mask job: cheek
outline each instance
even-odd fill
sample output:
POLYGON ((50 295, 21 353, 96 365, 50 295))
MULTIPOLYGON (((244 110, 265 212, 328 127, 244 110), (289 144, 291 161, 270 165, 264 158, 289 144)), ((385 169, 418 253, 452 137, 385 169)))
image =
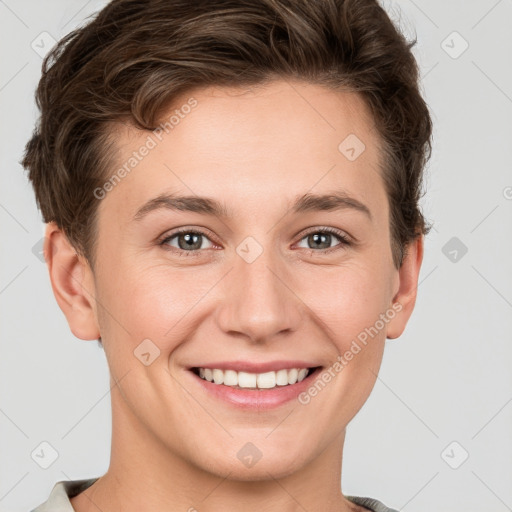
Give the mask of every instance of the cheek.
POLYGON ((146 339, 152 340, 162 352, 171 352, 180 341, 180 336, 185 336, 185 327, 194 314, 194 308, 207 294, 212 285, 216 281, 215 277, 189 269, 169 268, 169 264, 153 265, 133 265, 121 264, 104 271, 104 284, 100 300, 110 314, 104 315, 104 327, 114 334, 113 342, 118 345, 122 343, 123 352, 128 348, 133 351, 137 345, 146 339))
POLYGON ((303 294, 305 301, 328 328, 328 332, 333 338, 340 351, 361 333, 375 324, 378 320, 380 314, 385 312, 390 306, 390 286, 389 271, 382 263, 376 262, 370 265, 352 263, 329 269, 325 272, 315 275, 314 286, 304 287, 303 294))

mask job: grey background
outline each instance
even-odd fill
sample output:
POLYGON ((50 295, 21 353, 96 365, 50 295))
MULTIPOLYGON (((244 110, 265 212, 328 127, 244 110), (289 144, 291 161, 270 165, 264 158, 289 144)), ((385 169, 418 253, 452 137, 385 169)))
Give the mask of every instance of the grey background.
MULTIPOLYGON (((342 486, 345 494, 368 495, 404 512, 440 510, 474 512, 512 510, 512 337, 512 236, 512 66, 512 0, 450 1, 383 1, 383 5, 410 38, 416 32, 419 41, 414 51, 421 66, 423 89, 435 123, 433 156, 426 172, 428 192, 423 201, 424 212, 435 225, 427 239, 416 310, 402 338, 388 341, 381 371, 371 397, 347 429, 342 486), (470 45, 460 56, 464 43, 454 30, 470 45), (461 243, 468 249, 462 256, 461 243)), ((42 54, 45 31, 57 40, 84 21, 85 17, 102 7, 106 2, 79 0, 25 1, 0 0, 0 137, 1 151, 0 223, 2 231, 0 275, 1 352, 0 453, 0 511, 27 511, 46 499, 55 481, 99 476, 107 470, 110 453, 110 413, 108 371, 103 351, 93 342, 81 341, 73 337, 52 293, 45 265, 32 252, 44 232, 32 190, 19 163, 36 115, 33 94, 40 75, 41 57, 30 45, 38 43, 42 54), (46 440, 60 455, 47 470, 39 466, 46 462, 30 455, 46 440)), ((47 458, 52 450, 42 448, 47 458)))

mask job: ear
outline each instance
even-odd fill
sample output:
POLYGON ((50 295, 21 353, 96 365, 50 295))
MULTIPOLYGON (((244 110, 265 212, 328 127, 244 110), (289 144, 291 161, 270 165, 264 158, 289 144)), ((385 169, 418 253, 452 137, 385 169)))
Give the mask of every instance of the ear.
POLYGON ((93 275, 89 265, 83 257, 79 256, 70 243, 64 233, 54 222, 49 222, 45 230, 44 253, 49 272, 52 288, 59 307, 65 315, 72 333, 78 338, 84 340, 98 339, 100 335, 97 320, 94 295, 95 293, 93 275))
POLYGON ((398 272, 398 289, 393 299, 393 309, 398 313, 388 322, 387 339, 393 339, 398 338, 403 332, 414 308, 417 294, 418 280, 423 257, 424 243, 424 235, 419 236, 406 247, 406 252, 401 266, 398 272))

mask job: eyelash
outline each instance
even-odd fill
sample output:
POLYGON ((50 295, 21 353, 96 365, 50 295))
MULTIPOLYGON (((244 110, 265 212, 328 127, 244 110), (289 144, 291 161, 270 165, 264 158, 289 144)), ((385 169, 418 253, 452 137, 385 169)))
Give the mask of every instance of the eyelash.
MULTIPOLYGON (((352 243, 344 233, 334 228, 326 227, 324 228, 314 228, 306 232, 299 241, 299 242, 311 234, 331 234, 338 238, 340 243, 331 248, 317 250, 313 249, 305 249, 310 255, 317 254, 324 255, 348 246, 352 245, 352 243)), ((158 242, 158 245, 165 247, 169 241, 181 234, 192 234, 204 236, 209 239, 208 235, 205 232, 201 231, 183 228, 176 231, 158 242)), ((187 251, 173 247, 167 250, 178 253, 179 256, 199 256, 202 250, 197 250, 199 249, 187 251)))

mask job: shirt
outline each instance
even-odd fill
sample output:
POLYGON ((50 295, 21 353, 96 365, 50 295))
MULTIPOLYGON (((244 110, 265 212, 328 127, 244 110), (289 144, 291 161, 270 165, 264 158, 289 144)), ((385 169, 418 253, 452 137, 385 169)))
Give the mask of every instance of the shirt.
MULTIPOLYGON (((98 478, 89 479, 62 481, 56 483, 53 488, 48 499, 36 508, 30 512, 75 512, 69 499, 77 495, 92 485, 98 478)), ((356 504, 364 507, 373 512, 400 512, 395 509, 389 508, 379 501, 375 499, 367 497, 351 496, 345 495, 346 499, 356 504)))

